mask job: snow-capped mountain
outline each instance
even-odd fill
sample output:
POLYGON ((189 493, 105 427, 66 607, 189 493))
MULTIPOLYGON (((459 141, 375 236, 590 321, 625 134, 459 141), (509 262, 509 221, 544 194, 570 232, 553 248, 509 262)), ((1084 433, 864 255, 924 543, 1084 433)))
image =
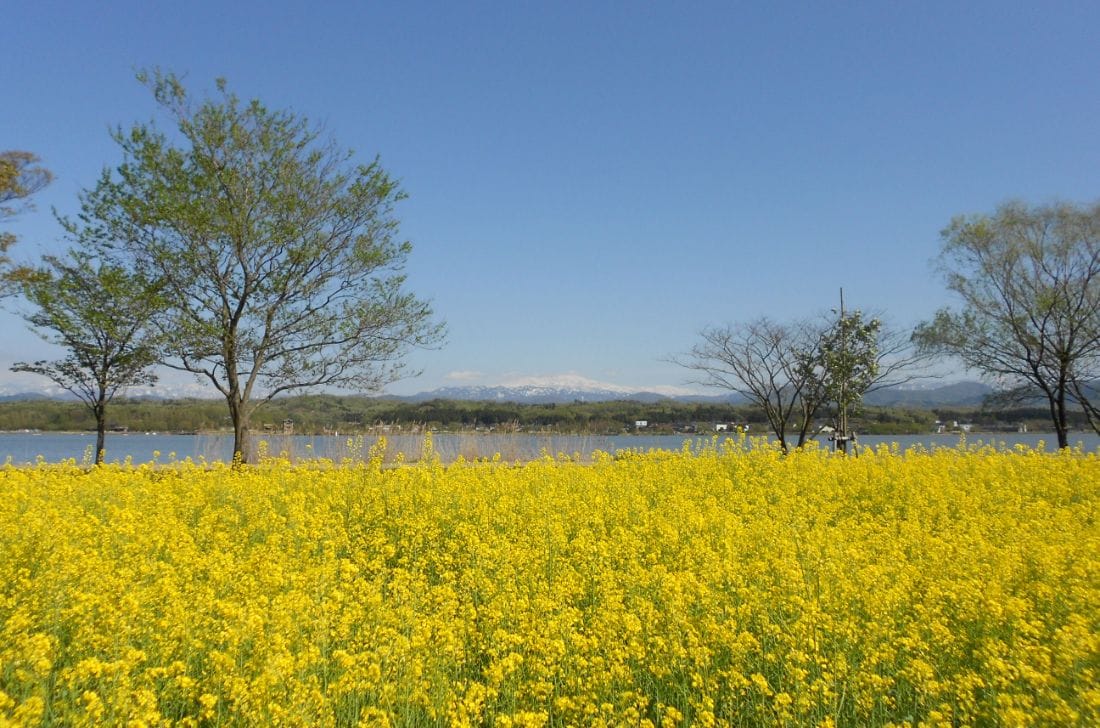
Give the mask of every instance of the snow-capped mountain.
MULTIPOLYGON (((120 393, 119 397, 134 399, 165 399, 214 398, 218 396, 217 392, 208 386, 204 386, 200 383, 185 382, 171 382, 150 387, 134 387, 120 393)), ((75 395, 51 382, 42 379, 42 383, 28 384, 0 384, 0 401, 15 401, 41 399, 66 400, 77 400, 75 395)))
MULTIPOLYGON (((517 387, 476 385, 472 386, 446 387, 401 398, 420 401, 434 399, 441 399, 527 403, 567 403, 577 401, 599 401, 637 399, 640 393, 615 389, 580 389, 539 386, 517 387)), ((660 394, 648 393, 652 398, 661 398, 660 394)))
MULTIPOLYGON (((495 385, 471 385, 446 387, 400 398, 412 401, 439 399, 510 402, 538 404, 627 400, 650 402, 667 398, 689 402, 738 404, 747 401, 737 393, 714 390, 703 393, 676 386, 628 387, 601 382, 577 376, 559 377, 532 377, 495 385)), ((977 406, 994 390, 982 382, 958 382, 927 384, 922 386, 906 385, 884 388, 868 395, 866 401, 868 405, 925 408, 941 406, 977 406)))
POLYGON ((419 401, 434 399, 446 399, 527 403, 567 403, 578 401, 638 400, 645 401, 692 396, 694 392, 685 388, 665 385, 649 387, 630 387, 603 382, 574 374, 549 376, 535 376, 514 378, 495 385, 471 385, 444 387, 402 398, 419 401))

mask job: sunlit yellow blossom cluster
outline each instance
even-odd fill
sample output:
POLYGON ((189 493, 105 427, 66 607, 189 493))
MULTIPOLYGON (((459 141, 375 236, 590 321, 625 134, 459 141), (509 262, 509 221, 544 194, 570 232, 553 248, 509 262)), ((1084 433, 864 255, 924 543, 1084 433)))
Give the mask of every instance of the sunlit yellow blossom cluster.
POLYGON ((590 464, 550 457, 526 464, 424 460, 412 465, 265 462, 256 467, 110 465, 87 470, 74 464, 0 469, 0 724, 424 726, 919 725, 1100 725, 1100 461, 1093 454, 954 450, 838 456, 815 450, 785 456, 770 448, 733 446, 696 452, 599 455, 590 464))

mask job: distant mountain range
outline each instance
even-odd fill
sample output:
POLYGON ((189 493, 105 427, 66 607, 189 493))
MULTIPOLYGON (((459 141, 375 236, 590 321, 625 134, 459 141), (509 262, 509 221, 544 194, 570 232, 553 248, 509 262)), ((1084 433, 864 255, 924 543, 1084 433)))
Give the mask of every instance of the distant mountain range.
POLYGON ((886 406, 922 408, 957 405, 975 406, 981 405, 984 399, 995 391, 991 386, 977 381, 961 381, 950 383, 917 386, 905 385, 885 388, 872 392, 865 396, 865 403, 874 406, 886 406))
MULTIPOLYGON (((560 404, 576 402, 625 401, 657 402, 668 399, 684 402, 740 404, 747 401, 737 393, 697 394, 686 393, 682 390, 663 391, 637 391, 631 388, 594 382, 586 386, 576 383, 565 382, 557 384, 532 383, 509 386, 458 386, 441 388, 408 396, 384 396, 389 399, 413 402, 436 400, 490 401, 526 404, 560 404)), ((994 392, 991 387, 980 382, 964 381, 944 384, 888 387, 869 394, 865 400, 868 405, 925 408, 944 406, 979 406, 985 397, 994 392)), ((22 392, 0 394, 0 402, 57 399, 73 399, 72 395, 50 392, 22 392)), ((157 396, 143 393, 135 399, 157 399, 157 396)))
POLYGON ((35 400, 66 399, 71 399, 72 397, 53 396, 39 392, 21 392, 9 394, 0 394, 0 402, 30 401, 35 400))
MULTIPOLYGON (((446 399, 470 401, 491 401, 536 404, 630 400, 645 402, 655 402, 667 399, 685 402, 740 404, 746 399, 737 393, 705 394, 667 394, 649 391, 636 391, 626 388, 587 388, 528 385, 524 386, 474 386, 448 387, 398 398, 405 401, 426 401, 436 399, 446 399)), ((868 405, 925 408, 941 406, 979 406, 985 397, 994 392, 991 387, 980 382, 966 381, 946 384, 917 386, 907 385, 885 388, 869 394, 865 400, 868 405)))
POLYGON ((634 391, 628 388, 586 388, 537 385, 515 386, 492 386, 479 385, 471 386, 447 387, 396 398, 406 401, 427 401, 437 399, 445 399, 469 401, 491 401, 534 404, 571 403, 577 401, 590 402, 628 400, 652 402, 671 398, 681 400, 683 396, 670 396, 653 392, 634 391))

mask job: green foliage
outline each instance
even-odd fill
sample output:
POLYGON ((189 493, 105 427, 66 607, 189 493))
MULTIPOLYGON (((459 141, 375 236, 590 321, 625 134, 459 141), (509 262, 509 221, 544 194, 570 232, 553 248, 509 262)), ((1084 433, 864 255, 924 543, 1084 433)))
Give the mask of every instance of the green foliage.
POLYGON ((52 173, 44 167, 38 166, 39 158, 32 153, 23 151, 0 151, 0 219, 12 216, 27 208, 26 204, 19 206, 8 203, 25 199, 46 186, 52 179, 52 173))
POLYGON ((865 320, 860 310, 850 313, 841 313, 833 324, 823 332, 815 350, 806 354, 810 365, 817 374, 818 382, 826 400, 836 407, 837 412, 847 411, 853 414, 862 406, 863 396, 878 380, 880 370, 879 361, 879 336, 881 332, 881 322, 876 318, 865 320))
POLYGON ((111 263, 95 259, 86 252, 73 250, 67 259, 51 256, 44 257, 45 265, 26 276, 22 283, 23 295, 37 309, 25 317, 43 339, 68 349, 68 357, 58 362, 19 363, 12 369, 45 375, 85 401, 97 401, 103 392, 113 393, 124 387, 152 384, 156 378, 147 370, 156 360, 156 346, 147 325, 157 308, 159 297, 156 286, 111 263))
MULTIPOLYGON (((39 158, 30 152, 13 150, 0 152, 0 221, 13 217, 21 212, 31 208, 26 199, 50 183, 53 177, 50 171, 38 165, 39 158), (21 201, 23 204, 9 204, 21 201)), ((13 283, 12 271, 8 270, 10 263, 6 253, 16 239, 13 233, 0 231, 0 296, 9 293, 13 283)))

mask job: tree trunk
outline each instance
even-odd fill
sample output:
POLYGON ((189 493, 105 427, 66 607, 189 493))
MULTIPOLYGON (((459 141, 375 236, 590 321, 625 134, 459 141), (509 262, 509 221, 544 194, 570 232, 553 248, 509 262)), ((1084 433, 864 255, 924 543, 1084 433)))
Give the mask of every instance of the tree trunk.
POLYGON ((96 421, 96 442, 94 460, 95 465, 100 465, 104 462, 105 457, 106 405, 105 401, 101 401, 93 408, 96 421))
POLYGON ((1050 413, 1055 430, 1059 449, 1068 448, 1068 428, 1066 408, 1066 387, 1062 386, 1053 390, 1047 389, 1045 393, 1048 399, 1050 413))
POLYGON ((234 463, 244 464, 250 462, 250 454, 248 448, 248 418, 242 403, 232 394, 228 397, 231 420, 234 432, 233 459, 234 463))
POLYGON ((769 401, 766 400, 762 403, 765 416, 773 433, 779 442, 784 453, 789 449, 786 440, 786 420, 782 417, 781 410, 777 410, 769 401))
POLYGON ((770 412, 766 412, 770 427, 780 444, 782 452, 788 452, 788 446, 786 438, 786 423, 776 415, 770 412))
POLYGON ((799 426, 797 443, 796 448, 801 449, 805 446, 810 439, 810 431, 812 427, 812 419, 804 417, 799 426))
POLYGON ((1066 394, 1065 385, 1058 387, 1057 396, 1057 414, 1055 422, 1058 445, 1060 449, 1068 448, 1069 444, 1068 439, 1068 427, 1066 407, 1066 394))

